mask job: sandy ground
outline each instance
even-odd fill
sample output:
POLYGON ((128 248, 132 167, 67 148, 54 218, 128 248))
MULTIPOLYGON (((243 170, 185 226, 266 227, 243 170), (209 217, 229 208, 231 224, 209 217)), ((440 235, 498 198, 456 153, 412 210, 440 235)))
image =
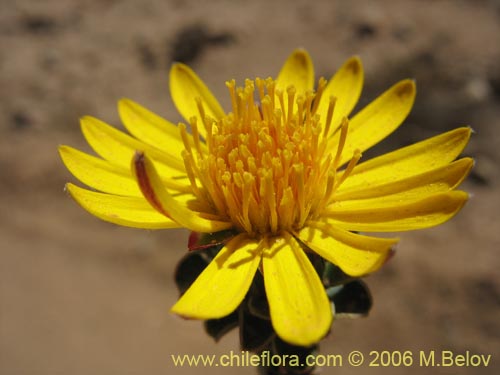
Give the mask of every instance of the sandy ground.
MULTIPOLYGON (((287 55, 296 47, 305 47, 313 56, 318 75, 330 75, 349 55, 360 54, 366 68, 366 85, 361 103, 366 103, 391 84, 405 77, 416 78, 419 92, 414 111, 402 128, 373 151, 384 151, 466 124, 477 130, 465 153, 476 158, 476 169, 463 187, 474 196, 458 217, 440 228, 404 234, 396 257, 383 270, 367 279, 376 302, 368 319, 335 322, 332 334, 322 343, 322 352, 346 355, 351 351, 410 350, 414 353, 447 350, 459 353, 493 354, 489 368, 431 368, 425 373, 499 373, 500 361, 499 188, 500 50, 500 2, 492 0, 420 1, 240 1, 178 1, 85 0, 76 2, 2 0, 0 16, 0 360, 1 375, 131 374, 257 373, 251 368, 174 368, 170 356, 177 353, 222 354, 239 348, 235 332, 216 344, 204 334, 200 323, 184 321, 167 312, 178 296, 171 273, 185 251, 186 231, 147 231, 121 228, 99 221, 80 209, 63 191, 64 182, 73 180, 60 161, 55 148, 62 143, 88 150, 79 131, 78 118, 88 113, 120 127, 115 104, 120 97, 132 98, 173 121, 180 120, 169 98, 167 75, 171 59, 187 60, 220 98, 226 98, 225 79, 275 75, 287 55)), ((346 363, 341 367, 324 369, 324 374, 401 373, 399 368, 351 368, 346 363)), ((425 370, 415 365, 403 371, 417 375, 425 370)))

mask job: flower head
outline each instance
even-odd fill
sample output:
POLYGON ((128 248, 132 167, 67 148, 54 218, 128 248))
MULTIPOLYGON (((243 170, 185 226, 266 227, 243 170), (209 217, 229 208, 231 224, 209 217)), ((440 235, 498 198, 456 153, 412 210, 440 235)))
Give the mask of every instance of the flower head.
POLYGON ((361 276, 376 270, 384 263, 398 239, 373 237, 353 232, 392 232, 419 229, 441 224, 455 215, 467 200, 467 193, 454 190, 467 175, 474 162, 469 158, 455 160, 467 143, 471 132, 469 128, 459 128, 361 163, 362 152, 385 138, 403 122, 412 107, 415 95, 414 81, 406 80, 397 83, 351 118, 350 113, 358 101, 363 83, 363 70, 359 58, 350 58, 328 82, 320 78, 315 92, 313 67, 308 53, 297 49, 286 61, 277 78, 248 80, 239 88, 234 80, 226 82, 232 105, 231 111, 226 113, 208 89, 193 71, 183 64, 175 64, 170 71, 170 87, 174 103, 188 123, 176 126, 128 99, 119 101, 119 114, 131 137, 94 118, 84 117, 81 122, 83 134, 100 158, 63 146, 59 149, 64 163, 77 178, 100 193, 68 184, 67 190, 79 204, 97 217, 121 225, 150 229, 184 227, 197 232, 211 233, 231 229, 235 234, 171 310, 185 317, 205 319, 218 318, 229 314, 242 302, 257 271, 262 273, 274 328, 282 339, 296 345, 310 345, 320 340, 329 330, 332 320, 331 307, 319 277, 305 251, 313 251, 353 276, 361 276))

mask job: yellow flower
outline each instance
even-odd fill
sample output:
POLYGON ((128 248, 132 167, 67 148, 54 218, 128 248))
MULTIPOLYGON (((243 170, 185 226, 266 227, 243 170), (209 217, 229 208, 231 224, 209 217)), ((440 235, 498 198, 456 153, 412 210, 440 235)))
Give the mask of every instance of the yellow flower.
POLYGON ((329 330, 332 320, 331 307, 323 286, 304 249, 310 249, 352 276, 361 276, 377 270, 384 262, 398 239, 370 237, 352 232, 390 232, 420 229, 441 224, 455 215, 469 198, 465 192, 455 190, 471 169, 473 162, 469 157, 455 160, 467 143, 471 132, 469 128, 459 128, 359 164, 361 153, 393 132, 407 116, 414 102, 415 86, 411 79, 399 82, 353 116, 349 116, 360 95, 363 83, 363 69, 359 58, 350 58, 329 81, 320 79, 314 93, 314 70, 309 54, 296 49, 286 61, 277 78, 246 80, 243 87, 237 87, 234 81, 227 82, 233 110, 227 113, 196 74, 184 64, 174 64, 170 73, 170 88, 174 103, 191 128, 189 134, 184 124, 174 125, 128 99, 119 101, 119 114, 132 137, 92 117, 81 119, 82 133, 101 159, 66 146, 60 147, 60 154, 66 166, 81 182, 101 192, 84 189, 68 183, 67 190, 82 207, 101 219, 121 225, 151 229, 184 227, 193 231, 209 233, 230 229, 237 232, 171 310, 185 317, 204 319, 220 318, 235 310, 247 293, 256 271, 263 274, 273 328, 282 339, 295 345, 310 345, 320 340, 329 330))

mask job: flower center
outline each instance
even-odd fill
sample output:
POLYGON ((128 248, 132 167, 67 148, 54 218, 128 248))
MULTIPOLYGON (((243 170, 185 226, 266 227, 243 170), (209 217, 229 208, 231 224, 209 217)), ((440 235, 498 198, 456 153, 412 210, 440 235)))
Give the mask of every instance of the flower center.
POLYGON ((234 80, 226 83, 232 102, 232 112, 217 120, 206 117, 200 100, 196 101, 206 130, 206 143, 208 152, 202 148, 199 139, 196 118, 191 120, 196 152, 192 152, 186 134, 185 127, 180 127, 186 147, 183 157, 194 192, 201 201, 207 201, 218 214, 231 220, 237 229, 253 235, 276 234, 282 230, 300 229, 308 219, 317 217, 325 206, 332 201, 333 193, 354 166, 361 155, 357 152, 340 178, 336 173, 347 131, 347 118, 339 128, 340 134, 336 155, 327 152, 331 120, 336 98, 330 98, 327 118, 322 121, 316 112, 326 81, 321 79, 316 93, 310 91, 297 94, 294 87, 287 87, 286 92, 276 89, 276 82, 270 78, 263 80, 258 78, 254 81, 246 79, 244 87, 236 87, 234 80))

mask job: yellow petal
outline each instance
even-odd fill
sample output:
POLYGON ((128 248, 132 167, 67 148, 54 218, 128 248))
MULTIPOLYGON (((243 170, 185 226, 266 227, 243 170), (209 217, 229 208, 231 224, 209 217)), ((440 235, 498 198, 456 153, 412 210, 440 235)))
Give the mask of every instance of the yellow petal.
POLYGON ((357 205, 351 204, 356 201, 337 202, 330 206, 324 214, 328 223, 350 231, 382 232, 405 231, 427 228, 438 225, 452 218, 461 209, 468 199, 468 194, 462 191, 452 191, 445 193, 440 193, 423 199, 403 203, 391 201, 377 203, 377 200, 370 201, 371 205, 367 205, 365 201, 361 201, 357 205), (346 203, 346 207, 341 206, 346 203))
POLYGON ((129 169, 130 161, 134 155, 136 150, 147 151, 156 162, 160 173, 163 177, 176 177, 185 175, 185 170, 184 163, 181 158, 177 158, 162 152, 158 149, 135 139, 118 130, 95 118, 88 116, 81 118, 81 125, 83 134, 94 151, 105 159, 115 164, 129 169))
POLYGON ((71 173, 83 183, 93 188, 110 194, 130 196, 142 197, 142 194, 137 185, 137 183, 129 170, 112 164, 102 159, 87 154, 68 146, 59 146, 59 153, 65 165, 71 173))
POLYGON ((240 234, 229 241, 226 245, 198 277, 186 292, 172 308, 171 311, 185 317, 199 319, 209 319, 222 318, 235 310, 244 298, 251 284, 261 258, 260 244, 254 240, 248 239, 245 234, 240 234))
POLYGON ((136 178, 140 188, 144 196, 151 205, 159 212, 173 219, 184 227, 197 232, 210 233, 232 228, 232 223, 224 221, 213 220, 202 216, 203 214, 193 211, 185 205, 175 199, 165 188, 151 160, 141 153, 135 155, 132 164, 132 171, 136 178))
POLYGON ((303 228, 297 235, 305 245, 327 260, 341 268, 347 274, 353 276, 361 276, 378 270, 386 260, 390 253, 391 249, 398 241, 398 239, 392 239, 371 237, 355 234, 324 223, 311 222, 309 227, 303 228))
POLYGON ((182 141, 178 127, 129 99, 121 99, 118 104, 118 109, 121 120, 130 133, 143 142, 158 148, 176 158, 181 159, 181 154, 184 149, 184 145, 182 141))
POLYGON ((312 90, 314 86, 314 69, 312 61, 308 53, 302 49, 297 49, 288 57, 280 71, 277 78, 277 88, 284 91, 290 86, 293 85, 297 91, 297 94, 304 93, 308 90, 312 90))
POLYGON ((143 198, 118 196, 114 195, 95 192, 80 188, 68 182, 66 189, 70 194, 82 207, 93 215, 105 221, 124 226, 149 229, 178 228, 180 225, 154 210, 143 198))
POLYGON ((463 181, 470 171, 474 163, 473 159, 469 158, 463 158, 447 165, 423 173, 417 174, 418 170, 414 171, 416 175, 380 184, 368 182, 360 186, 344 188, 342 185, 335 194, 334 198, 336 201, 357 200, 362 200, 366 203, 368 199, 374 199, 388 201, 390 200, 403 202, 409 200, 423 198, 441 192, 445 192, 454 189, 463 181))
POLYGON ((358 57, 352 57, 344 63, 342 67, 338 70, 328 83, 322 96, 317 112, 322 120, 326 119, 329 105, 329 98, 333 96, 336 100, 335 107, 333 115, 331 129, 337 129, 343 117, 348 117, 358 101, 361 94, 364 78, 363 67, 361 61, 358 57))
MULTIPOLYGON (((362 152, 379 142, 393 132, 404 120, 409 114, 414 102, 416 91, 415 83, 411 80, 403 80, 393 86, 364 108, 350 119, 347 141, 344 147, 340 164, 341 165, 351 159, 355 150, 358 149, 362 152)), ((340 133, 337 133, 334 137, 336 146, 340 133)), ((332 146, 332 150, 336 150, 335 146, 332 146)))
POLYGON ((470 137, 471 129, 466 127, 461 127, 425 140, 369 160, 356 166, 348 177, 341 186, 340 191, 347 191, 369 185, 373 186, 401 179, 441 167, 453 161, 462 151, 466 145, 470 137))
MULTIPOLYGON (((172 65, 170 72, 170 90, 173 102, 181 115, 189 122, 191 117, 195 117, 200 118, 196 99, 200 98, 206 115, 216 120, 221 119, 224 115, 224 111, 217 100, 208 88, 193 70, 181 63, 176 63, 172 65)), ((206 132, 203 126, 199 125, 198 129, 201 135, 206 138, 206 132)))
POLYGON ((317 273, 297 241, 286 232, 283 238, 270 239, 270 247, 266 249, 263 255, 263 271, 265 287, 270 309, 270 313, 273 326, 278 336, 287 342, 295 345, 308 346, 318 342, 326 335, 330 328, 332 321, 332 314, 330 303, 317 273))

